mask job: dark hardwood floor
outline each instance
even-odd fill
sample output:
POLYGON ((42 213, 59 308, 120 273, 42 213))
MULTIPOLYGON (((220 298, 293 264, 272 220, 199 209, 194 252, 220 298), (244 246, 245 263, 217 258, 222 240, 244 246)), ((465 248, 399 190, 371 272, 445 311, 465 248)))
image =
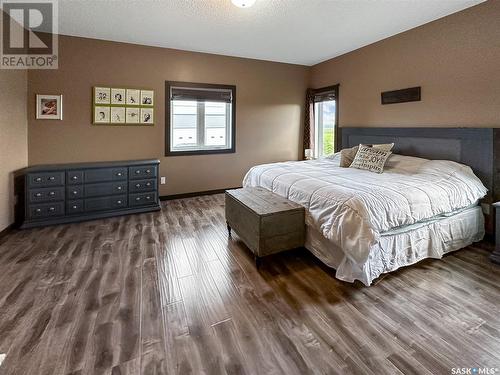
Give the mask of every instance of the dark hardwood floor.
POLYGON ((483 244, 454 253, 441 260, 429 260, 386 276, 370 288, 336 281, 332 272, 304 250, 271 256, 257 272, 252 257, 235 235, 229 240, 226 232, 222 194, 164 202, 162 212, 14 232, 0 240, 0 352, 7 355, 0 369, 0 374, 201 374, 449 374, 454 367, 500 367, 500 267, 489 262, 487 245, 483 244))

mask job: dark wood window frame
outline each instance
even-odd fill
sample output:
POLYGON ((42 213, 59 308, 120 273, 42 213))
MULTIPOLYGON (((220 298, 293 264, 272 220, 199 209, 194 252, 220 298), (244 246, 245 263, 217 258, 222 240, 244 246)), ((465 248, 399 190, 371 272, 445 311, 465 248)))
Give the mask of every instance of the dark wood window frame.
POLYGON ((234 85, 213 84, 175 81, 165 81, 165 88, 165 156, 176 156, 199 155, 221 154, 232 153, 236 153, 236 86, 234 85), (212 89, 218 89, 231 90, 232 95, 231 106, 231 147, 224 149, 191 150, 171 151, 171 97, 170 95, 172 86, 179 86, 187 88, 212 89))
MULTIPOLYGON (((333 152, 337 152, 341 146, 341 141, 339 138, 340 133, 339 132, 339 88, 340 84, 336 84, 334 85, 328 86, 316 89, 312 91, 313 98, 315 96, 321 96, 328 93, 334 93, 335 101, 336 101, 335 106, 335 120, 334 139, 333 152)), ((315 122, 311 125, 316 126, 315 122)), ((314 103, 314 98, 313 101, 314 103)))

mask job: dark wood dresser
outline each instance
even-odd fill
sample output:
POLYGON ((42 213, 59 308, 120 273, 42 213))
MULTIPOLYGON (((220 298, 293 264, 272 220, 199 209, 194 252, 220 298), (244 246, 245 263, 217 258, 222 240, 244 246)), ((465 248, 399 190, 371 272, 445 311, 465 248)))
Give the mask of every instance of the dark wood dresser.
POLYGON ((25 168, 15 173, 15 190, 17 198, 16 207, 16 225, 21 228, 26 228, 96 219, 120 215, 160 210, 158 188, 159 160, 140 160, 109 162, 39 165, 25 168))

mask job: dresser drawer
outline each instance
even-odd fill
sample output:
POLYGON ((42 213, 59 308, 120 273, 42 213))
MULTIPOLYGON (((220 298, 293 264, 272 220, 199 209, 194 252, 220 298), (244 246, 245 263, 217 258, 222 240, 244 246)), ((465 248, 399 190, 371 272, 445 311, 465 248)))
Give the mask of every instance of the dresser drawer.
POLYGON ((146 165, 142 166, 139 166, 129 167, 129 178, 132 179, 142 179, 153 178, 157 176, 157 166, 155 165, 146 165))
POLYGON ((35 203, 44 202, 57 201, 64 200, 64 187, 53 187, 50 188, 29 189, 28 194, 29 195, 28 199, 29 203, 35 203))
POLYGON ((66 212, 68 215, 77 214, 84 212, 84 201, 81 199, 77 200, 71 200, 67 201, 66 208, 66 212))
POLYGON ((82 184, 84 181, 84 172, 82 171, 68 171, 67 174, 67 178, 66 180, 68 185, 82 184))
POLYGON ((118 168, 108 168, 90 169, 84 171, 84 179, 85 183, 105 182, 110 181, 116 181, 127 180, 127 167, 120 167, 118 168))
POLYGON ((42 187, 59 186, 64 185, 65 180, 64 176, 64 172, 48 172, 44 173, 34 173, 28 174, 28 187, 31 188, 38 187, 42 187))
POLYGON ((149 192, 151 193, 130 194, 129 197, 129 203, 130 207, 134 207, 139 206, 148 205, 157 203, 157 193, 155 192, 149 192))
POLYGON ((127 195, 116 195, 118 196, 109 197, 89 198, 85 199, 84 208, 86 212, 109 210, 123 208, 127 207, 127 195))
POLYGON ((84 186, 84 197, 92 197, 110 195, 127 193, 127 181, 121 182, 114 182, 95 184, 88 184, 84 186))
POLYGON ((30 219, 34 219, 51 217, 64 215, 64 202, 52 202, 54 203, 39 204, 35 204, 28 206, 28 214, 30 219))
POLYGON ((158 192, 159 160, 155 159, 145 159, 141 160, 62 164, 39 165, 24 168, 14 173, 14 192, 16 197, 15 214, 16 223, 23 229, 63 223, 77 222, 128 214, 154 211, 160 209, 158 192), (135 199, 131 207, 131 199, 135 199))
POLYGON ((84 187, 81 185, 75 185, 71 186, 67 186, 66 189, 66 195, 67 199, 76 199, 83 198, 84 196, 84 187))
POLYGON ((147 180, 137 180, 129 181, 129 191, 130 193, 141 192, 152 191, 156 190, 157 184, 157 180, 155 179, 149 179, 147 180))

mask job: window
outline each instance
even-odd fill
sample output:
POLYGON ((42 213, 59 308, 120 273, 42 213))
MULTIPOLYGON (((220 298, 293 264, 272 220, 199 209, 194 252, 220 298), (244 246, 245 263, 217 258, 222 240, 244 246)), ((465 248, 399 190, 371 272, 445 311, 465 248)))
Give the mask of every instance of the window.
POLYGON ((337 113, 338 85, 316 90, 313 97, 314 105, 314 124, 315 128, 314 135, 314 155, 317 157, 327 156, 333 154, 336 150, 337 121, 338 117, 337 113))
POLYGON ((316 146, 315 155, 322 156, 330 155, 334 153, 335 131, 335 114, 336 100, 329 100, 315 103, 314 114, 315 112, 316 137, 315 144, 316 146))
POLYGON ((166 82, 166 96, 167 100, 166 109, 166 155, 183 155, 198 154, 235 153, 235 86, 178 82, 166 82))

